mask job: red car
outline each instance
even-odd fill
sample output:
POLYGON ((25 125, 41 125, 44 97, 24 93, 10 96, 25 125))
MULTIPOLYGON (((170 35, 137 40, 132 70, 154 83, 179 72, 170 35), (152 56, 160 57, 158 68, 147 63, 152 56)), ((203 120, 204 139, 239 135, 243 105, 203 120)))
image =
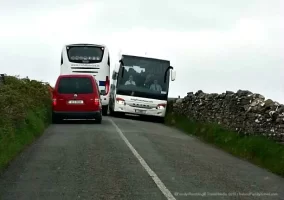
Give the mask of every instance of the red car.
POLYGON ((95 122, 100 123, 102 122, 102 106, 100 97, 99 88, 95 79, 92 75, 83 75, 73 74, 71 75, 60 75, 57 80, 55 87, 53 91, 52 119, 52 123, 57 123, 64 119, 95 119, 95 122))

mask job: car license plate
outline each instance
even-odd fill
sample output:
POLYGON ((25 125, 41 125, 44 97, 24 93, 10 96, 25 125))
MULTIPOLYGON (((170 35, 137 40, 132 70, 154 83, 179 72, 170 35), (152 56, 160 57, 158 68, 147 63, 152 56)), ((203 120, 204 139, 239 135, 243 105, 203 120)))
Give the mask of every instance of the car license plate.
POLYGON ((140 114, 144 114, 146 112, 143 110, 135 110, 136 113, 140 114))
POLYGON ((70 104, 83 104, 83 100, 71 100, 67 102, 70 104))

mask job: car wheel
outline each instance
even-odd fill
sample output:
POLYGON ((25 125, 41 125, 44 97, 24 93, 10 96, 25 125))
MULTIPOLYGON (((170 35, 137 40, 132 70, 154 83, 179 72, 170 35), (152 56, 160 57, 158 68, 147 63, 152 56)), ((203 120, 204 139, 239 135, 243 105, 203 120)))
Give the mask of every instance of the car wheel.
POLYGON ((62 121, 61 120, 57 115, 53 113, 52 116, 52 124, 58 124, 62 121))
POLYGON ((95 123, 97 124, 101 124, 102 122, 102 118, 98 118, 100 119, 95 119, 95 123))
POLYGON ((96 118, 95 119, 95 123, 97 124, 101 124, 102 122, 102 114, 100 117, 96 118))

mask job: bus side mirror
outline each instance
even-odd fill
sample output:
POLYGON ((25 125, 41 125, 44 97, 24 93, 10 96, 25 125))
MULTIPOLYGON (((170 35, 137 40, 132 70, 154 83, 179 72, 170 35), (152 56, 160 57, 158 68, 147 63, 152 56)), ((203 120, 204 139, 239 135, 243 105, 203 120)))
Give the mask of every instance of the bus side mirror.
POLYGON ((174 70, 172 70, 171 75, 171 80, 174 81, 175 81, 176 77, 176 71, 174 70))
POLYGON ((164 83, 166 83, 167 75, 168 71, 171 69, 173 72, 173 68, 174 67, 170 66, 166 69, 164 76, 164 83))

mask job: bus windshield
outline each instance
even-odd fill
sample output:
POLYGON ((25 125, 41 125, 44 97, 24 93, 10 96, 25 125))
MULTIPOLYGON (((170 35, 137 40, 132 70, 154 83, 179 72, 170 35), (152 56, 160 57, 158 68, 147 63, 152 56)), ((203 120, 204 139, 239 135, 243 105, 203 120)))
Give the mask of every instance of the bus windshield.
POLYGON ((169 72, 167 73, 166 78, 166 82, 164 82, 164 76, 167 69, 170 65, 170 62, 165 60, 160 60, 156 59, 139 57, 133 56, 126 56, 124 55, 122 59, 124 66, 124 71, 122 67, 120 67, 118 75, 117 94, 126 95, 164 100, 167 99, 169 83, 169 72))
POLYGON ((100 47, 92 46, 67 46, 66 48, 69 61, 75 63, 97 63, 101 62, 103 58, 104 48, 100 47))

